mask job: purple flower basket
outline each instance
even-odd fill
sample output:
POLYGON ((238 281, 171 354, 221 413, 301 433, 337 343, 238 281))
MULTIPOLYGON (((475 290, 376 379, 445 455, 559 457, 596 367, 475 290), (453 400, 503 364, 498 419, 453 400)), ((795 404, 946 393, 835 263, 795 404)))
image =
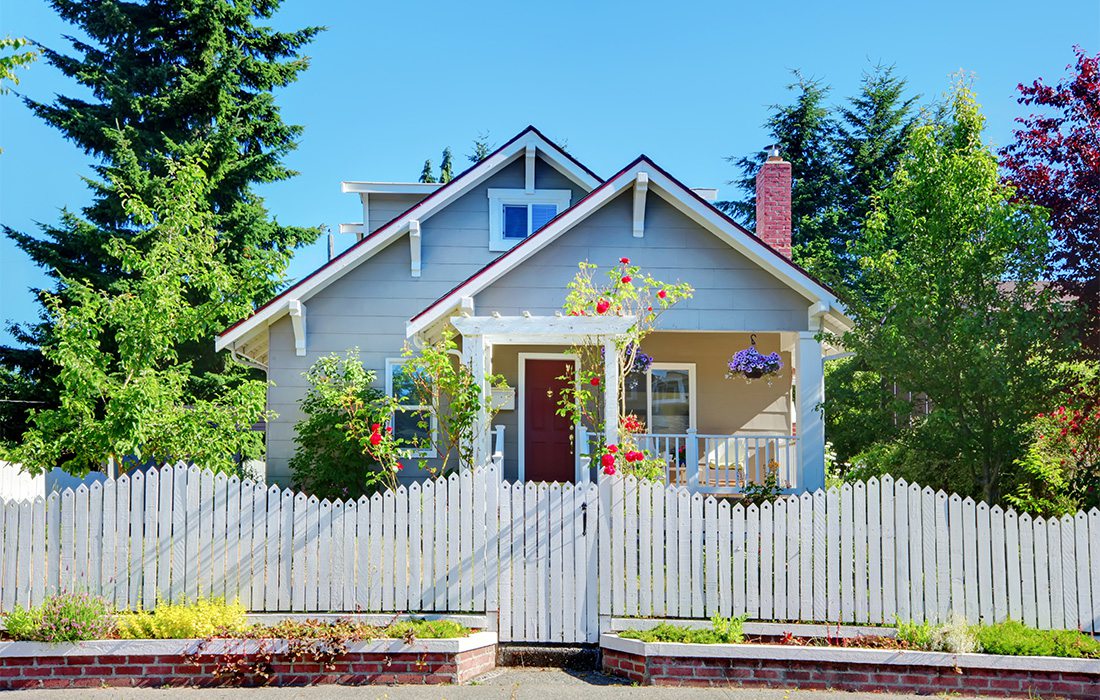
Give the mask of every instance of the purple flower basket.
POLYGON ((775 374, 783 367, 783 363, 778 353, 774 352, 767 355, 762 354, 756 349, 755 344, 748 348, 738 351, 728 363, 727 379, 736 376, 742 376, 748 379, 754 379, 775 374))

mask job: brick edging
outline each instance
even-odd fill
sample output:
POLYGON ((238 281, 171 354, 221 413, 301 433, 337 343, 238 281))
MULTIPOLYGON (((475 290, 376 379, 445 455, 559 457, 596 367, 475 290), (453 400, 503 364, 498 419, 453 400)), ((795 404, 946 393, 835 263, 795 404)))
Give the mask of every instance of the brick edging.
POLYGON ((286 652, 286 644, 276 642, 263 650, 257 642, 232 640, 199 651, 199 640, 149 640, 84 642, 72 644, 0 643, 0 689, 116 687, 171 687, 233 685, 232 679, 215 675, 230 662, 265 663, 271 678, 245 677, 240 684, 288 686, 327 684, 363 685, 396 683, 419 684, 463 683, 496 667, 496 634, 484 631, 459 640, 418 640, 409 646, 398 640, 379 640, 349 644, 348 651, 327 666, 308 658, 295 658, 286 652))
POLYGON ((891 691, 924 694, 952 693, 989 695, 1006 697, 1057 696, 1075 700, 1094 700, 1100 696, 1100 661, 1030 657, 1008 657, 978 654, 954 655, 927 652, 763 645, 708 645, 650 644, 603 634, 601 638, 603 671, 645 685, 779 687, 813 690, 830 689, 869 692, 891 691), (952 657, 961 663, 951 664, 944 657, 952 657))

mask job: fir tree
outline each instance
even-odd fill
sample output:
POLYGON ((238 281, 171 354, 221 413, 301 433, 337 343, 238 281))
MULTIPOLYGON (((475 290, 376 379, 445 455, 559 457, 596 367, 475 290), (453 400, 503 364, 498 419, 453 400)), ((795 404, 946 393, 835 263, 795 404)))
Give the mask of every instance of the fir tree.
POLYGON ((423 166, 421 174, 419 177, 419 182, 424 183, 436 183, 437 180, 433 172, 433 167, 430 159, 426 159, 423 166))
POLYGON ((443 150, 438 181, 445 184, 449 182, 453 179, 453 158, 451 149, 448 147, 443 150))
POLYGON ((473 151, 465 157, 474 165, 479 163, 487 157, 491 151, 488 141, 488 132, 480 134, 472 143, 473 151))
MULTIPOLYGON (((51 6, 82 38, 69 37, 70 51, 40 46, 43 59, 82 86, 79 95, 59 95, 51 103, 25 99, 28 108, 93 158, 92 203, 79 214, 64 210, 57 225, 42 225, 37 235, 4 227, 4 233, 55 280, 52 290, 38 290, 63 305, 68 302, 67 286, 75 281, 97 290, 109 290, 127 276, 108 251, 116 243, 148 245, 136 232, 121 201, 125 192, 139 192, 142 178, 164 176, 164 162, 203 155, 212 181, 207 197, 219 236, 226 242, 218 254, 231 272, 249 281, 243 292, 252 305, 267 301, 283 284, 283 273, 295 247, 316 240, 320 229, 280 225, 271 217, 253 186, 288 179, 295 174, 282 161, 295 146, 302 127, 284 123, 272 91, 292 84, 309 63, 300 52, 320 30, 316 27, 281 32, 259 22, 270 19, 279 7, 279 0, 239 3, 232 0, 150 0, 146 2, 51 0, 51 6), (123 142, 134 157, 119 158, 123 142)), ((39 325, 12 328, 15 338, 31 348, 0 348, 0 361, 34 382, 37 394, 23 399, 51 401, 51 380, 57 370, 41 351, 52 342, 53 323, 45 312, 39 325)), ((178 349, 181 357, 192 362, 191 393, 198 396, 223 382, 224 359, 214 356, 210 339, 200 339, 178 349)), ((218 323, 233 322, 228 308, 218 323)))

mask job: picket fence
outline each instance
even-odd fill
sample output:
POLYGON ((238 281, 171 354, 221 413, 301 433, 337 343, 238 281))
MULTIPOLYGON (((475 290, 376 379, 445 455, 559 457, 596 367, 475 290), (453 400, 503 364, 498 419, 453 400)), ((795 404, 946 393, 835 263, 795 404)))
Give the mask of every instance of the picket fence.
POLYGON ((87 484, 30 500, 0 500, 0 610, 37 603, 55 590, 89 591, 131 609, 202 595, 236 598, 252 611, 494 612, 501 640, 559 642, 594 641, 612 617, 703 618, 745 614, 751 619, 890 624, 896 619, 939 622, 956 613, 975 623, 1013 618, 1041 628, 1076 628, 1100 634, 1100 510, 1045 520, 885 477, 747 507, 680 488, 614 477, 594 484, 507 483, 493 465, 354 500, 330 501, 180 464, 87 484))

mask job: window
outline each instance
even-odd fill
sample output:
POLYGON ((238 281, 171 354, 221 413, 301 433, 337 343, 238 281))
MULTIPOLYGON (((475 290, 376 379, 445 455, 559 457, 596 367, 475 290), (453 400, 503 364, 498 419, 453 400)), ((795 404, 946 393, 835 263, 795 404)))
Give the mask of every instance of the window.
POLYGON ((571 195, 570 190, 537 190, 530 192, 520 189, 489 189, 490 236, 489 247, 491 251, 502 251, 507 250, 540 229, 558 214, 569 206, 571 195))
POLYGON ((626 410, 642 419, 647 427, 647 432, 655 434, 683 434, 696 425, 696 398, 695 367, 694 363, 653 363, 645 375, 629 375, 626 379, 626 410))
POLYGON ((417 386, 412 376, 404 370, 404 359, 386 359, 386 390, 388 395, 396 399, 399 405, 391 420, 394 436, 408 442, 414 442, 420 447, 406 451, 406 456, 425 457, 435 457, 434 440, 437 429, 436 422, 430 411, 430 407, 426 402, 431 398, 418 395, 417 386), (429 428, 421 427, 421 422, 428 422, 429 428))

